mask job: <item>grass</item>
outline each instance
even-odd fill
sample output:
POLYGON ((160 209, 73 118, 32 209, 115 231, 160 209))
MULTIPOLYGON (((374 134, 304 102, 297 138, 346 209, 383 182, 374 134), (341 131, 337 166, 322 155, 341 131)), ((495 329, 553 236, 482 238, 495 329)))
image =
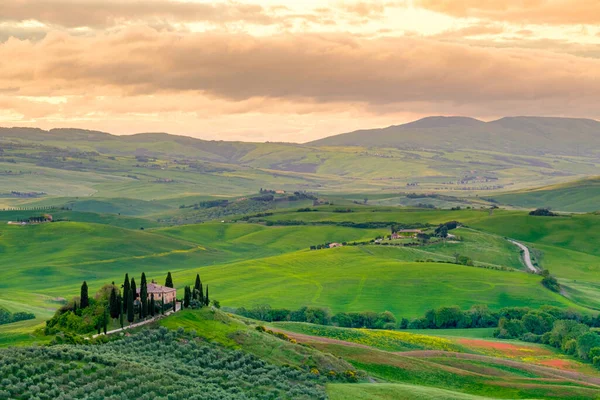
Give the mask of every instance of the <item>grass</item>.
POLYGON ((175 276, 176 281, 192 281, 197 271, 219 292, 217 296, 227 306, 244 306, 267 303, 274 307, 297 308, 306 305, 330 308, 332 312, 369 310, 379 312, 387 310, 393 312, 398 318, 422 316, 429 309, 445 305, 456 305, 464 309, 477 304, 487 304, 493 309, 509 306, 526 306, 537 307, 547 303, 563 307, 575 307, 574 303, 544 288, 538 276, 517 272, 505 272, 451 264, 402 262, 372 255, 357 246, 317 251, 304 251, 250 261, 244 261, 222 266, 212 266, 193 271, 178 272, 175 276))
POLYGON ((479 400, 490 399, 487 397, 482 397, 441 389, 414 385, 383 383, 376 384, 327 384, 327 392, 331 400, 344 400, 348 399, 363 400, 426 400, 433 399, 460 400, 479 400))
MULTIPOLYGON (((391 311, 398 317, 418 317, 429 309, 445 305, 457 305, 464 309, 476 304, 487 304, 492 308, 528 305, 533 307, 548 304, 564 307, 574 307, 574 303, 542 287, 539 277, 518 272, 506 272, 442 263, 415 263, 415 259, 430 258, 409 249, 368 246, 308 251, 310 245, 336 241, 368 240, 387 231, 380 229, 363 229, 334 226, 302 226, 268 227, 262 225, 241 223, 233 224, 212 223, 142 230, 121 228, 105 224, 74 222, 59 222, 48 224, 22 226, 0 225, 0 248, 3 254, 3 269, 0 274, 0 306, 16 303, 13 311, 19 311, 18 303, 27 304, 37 316, 48 317, 59 305, 51 299, 77 295, 82 281, 87 279, 92 294, 105 283, 121 282, 126 271, 137 278, 143 270, 150 279, 162 281, 168 270, 172 272, 178 290, 192 283, 197 272, 211 287, 211 293, 226 306, 250 306, 267 303, 275 307, 297 308, 306 305, 330 308, 331 312, 350 311, 391 311)), ((480 251, 487 241, 490 252, 499 256, 495 262, 514 265, 518 252, 495 236, 464 230, 465 240, 461 251, 486 260, 484 251, 480 251)), ((452 258, 447 254, 455 250, 448 244, 422 248, 440 259, 452 258)), ((455 212, 432 216, 446 220, 455 212)), ((463 214, 482 214, 470 211, 463 214)))
POLYGON ((492 197, 501 203, 526 208, 539 208, 543 207, 561 211, 576 212, 585 212, 598 211, 600 207, 597 202, 600 200, 600 178, 596 177, 590 179, 554 185, 533 189, 512 192, 492 197))
POLYGON ((364 329, 344 328, 329 326, 323 326, 304 323, 286 322, 270 323, 274 327, 288 331, 315 336, 324 337, 355 343, 388 351, 403 351, 420 349, 454 351, 459 351, 460 347, 453 344, 453 342, 447 339, 433 336, 423 335, 417 333, 402 331, 374 330, 364 329))
POLYGON ((341 373, 353 368, 350 364, 342 360, 320 352, 308 347, 298 345, 263 332, 258 332, 255 328, 258 322, 242 319, 217 310, 210 310, 205 308, 198 310, 183 310, 160 321, 160 325, 174 330, 182 328, 189 332, 194 331, 197 336, 214 343, 233 349, 243 350, 277 365, 291 365, 306 369, 314 366, 324 373, 328 371, 335 371, 341 373))
MULTIPOLYGON (((384 342, 361 340, 360 345, 348 335, 344 338, 351 343, 331 342, 328 338, 340 336, 336 328, 312 327, 308 324, 287 324, 283 326, 300 331, 303 335, 290 334, 299 341, 348 360, 356 367, 366 372, 379 383, 375 384, 363 385, 357 389, 362 396, 379 395, 394 398, 428 398, 447 395, 453 398, 480 396, 487 398, 551 398, 555 396, 562 398, 595 398, 599 395, 596 383, 597 371, 592 371, 583 364, 565 356, 556 355, 556 350, 543 346, 514 342, 471 340, 455 338, 446 340, 451 344, 459 346, 460 353, 427 350, 415 351, 411 349, 398 352, 398 348, 390 347, 384 342), (528 356, 499 353, 489 356, 484 344, 491 346, 514 347, 528 356), (378 395, 380 383, 409 385, 401 388, 382 386, 383 392, 378 395), (572 375, 573 370, 590 375, 572 375), (307 332, 319 336, 306 336, 307 332)), ((345 396, 350 387, 328 387, 331 396, 345 396)), ((389 333, 372 331, 365 333, 378 335, 389 333)), ((353 330, 362 332, 367 330, 353 330)))

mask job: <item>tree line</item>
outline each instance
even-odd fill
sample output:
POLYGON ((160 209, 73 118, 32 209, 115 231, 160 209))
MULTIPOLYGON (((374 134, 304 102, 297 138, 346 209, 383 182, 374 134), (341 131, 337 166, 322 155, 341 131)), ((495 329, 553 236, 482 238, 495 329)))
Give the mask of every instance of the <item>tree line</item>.
POLYGON ((514 314, 501 318, 497 328, 494 333, 495 337, 507 339, 518 339, 529 342, 546 344, 559 349, 565 353, 593 363, 596 367, 600 368, 600 316, 583 316, 577 313, 546 306, 538 310, 517 310, 514 314))
MULTIPOLYGON (((288 321, 295 322, 304 322, 322 325, 329 325, 353 328, 384 329, 438 329, 467 328, 486 328, 501 327, 503 320, 519 319, 530 312, 534 314, 538 312, 527 307, 505 307, 498 310, 490 310, 487 305, 475 305, 466 310, 462 310, 457 306, 446 306, 428 310, 424 316, 410 319, 406 318, 398 318, 392 313, 388 311, 378 313, 370 311, 360 312, 343 312, 332 315, 328 309, 315 307, 303 307, 297 310, 293 310, 281 308, 273 308, 267 304, 262 304, 249 309, 242 307, 230 310, 244 317, 270 322, 288 321)), ((540 312, 551 314, 555 320, 571 320, 589 327, 600 327, 600 315, 594 317, 569 310, 565 310, 552 306, 543 306, 540 312)), ((521 335, 512 333, 508 335, 503 332, 497 337, 518 337, 521 335)))
POLYGON ((35 315, 31 313, 27 312, 18 312, 12 313, 4 309, 0 308, 0 325, 2 325, 17 322, 26 320, 35 319, 35 315))

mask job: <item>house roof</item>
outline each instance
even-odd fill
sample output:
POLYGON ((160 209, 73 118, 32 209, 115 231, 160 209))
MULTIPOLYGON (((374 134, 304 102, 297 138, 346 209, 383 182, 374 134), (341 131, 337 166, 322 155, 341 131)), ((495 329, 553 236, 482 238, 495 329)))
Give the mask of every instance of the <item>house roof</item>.
MULTIPOLYGON (((176 292, 176 288, 171 288, 153 283, 149 283, 147 284, 148 294, 155 293, 165 293, 176 292)), ((140 293, 141 288, 136 288, 136 293, 140 293)))

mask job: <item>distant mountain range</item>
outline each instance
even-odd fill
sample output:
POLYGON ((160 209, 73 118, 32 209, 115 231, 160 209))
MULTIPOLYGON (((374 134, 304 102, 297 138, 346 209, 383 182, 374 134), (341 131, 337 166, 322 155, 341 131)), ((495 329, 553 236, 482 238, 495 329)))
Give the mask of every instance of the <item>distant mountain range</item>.
POLYGON ((439 150, 477 150, 492 151, 506 154, 535 155, 547 154, 593 156, 600 155, 600 122, 588 119, 541 117, 507 117, 494 121, 486 122, 466 117, 428 117, 410 123, 379 129, 360 130, 328 137, 303 144, 229 142, 225 141, 210 141, 164 133, 146 133, 118 136, 103 132, 77 129, 54 129, 47 131, 35 128, 0 128, 0 138, 7 137, 50 143, 73 142, 73 147, 78 147, 74 141, 83 140, 91 147, 102 152, 104 146, 111 147, 113 151, 120 149, 114 145, 122 145, 124 152, 148 150, 154 152, 164 149, 171 149, 188 156, 195 152, 205 153, 203 158, 219 161, 233 162, 242 161, 245 155, 258 149, 280 149, 282 145, 288 148, 309 148, 329 146, 352 146, 372 148, 392 148, 408 150, 422 149, 439 150))
POLYGON ((428 117, 410 123, 379 129, 362 130, 333 136, 307 143, 312 146, 352 146, 385 147, 408 149, 417 149, 421 148, 447 150, 472 149, 477 150, 496 151, 502 153, 535 155, 540 154, 591 155, 600 154, 600 122, 588 119, 541 117, 507 117, 494 121, 486 122, 466 117, 428 117))

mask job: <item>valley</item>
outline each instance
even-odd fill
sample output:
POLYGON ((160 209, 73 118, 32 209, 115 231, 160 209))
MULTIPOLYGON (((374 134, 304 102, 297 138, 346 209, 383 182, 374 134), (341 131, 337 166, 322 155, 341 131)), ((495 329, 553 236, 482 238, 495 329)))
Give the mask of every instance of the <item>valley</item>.
MULTIPOLYGON (((4 170, 0 200, 0 308, 7 313, 32 313, 34 318, 0 325, 0 356, 23 362, 20 347, 46 349, 59 345, 102 361, 90 372, 113 371, 113 348, 143 341, 144 335, 157 335, 158 341, 202 342, 207 351, 239 351, 277 368, 293 367, 308 375, 294 375, 278 393, 283 398, 316 398, 422 398, 475 399, 492 398, 595 398, 600 376, 592 358, 570 342, 551 341, 552 323, 537 334, 525 327, 527 318, 545 318, 574 325, 580 336, 599 329, 600 289, 596 177, 598 161, 596 154, 525 152, 510 154, 479 145, 467 150, 441 145, 434 148, 376 147, 326 143, 307 144, 210 142, 158 133, 119 137, 99 132, 71 130, 44 131, 0 130, 0 170, 4 170), (183 294, 198 275, 210 285, 212 303, 148 321, 131 331, 132 339, 123 339, 114 318, 108 327, 117 333, 96 337, 91 348, 81 340, 91 332, 46 330, 46 320, 70 314, 84 280, 93 294, 111 282, 121 282, 124 274, 159 282, 170 272, 183 308, 183 294), (534 208, 552 209, 547 216, 529 215, 534 208), (343 327, 342 318, 358 318, 357 326, 343 327), (281 320, 263 316, 278 312, 288 316, 281 320), (382 323, 367 322, 367 318, 386 318, 382 323)), ((182 392, 203 383, 189 376, 178 386, 182 392)), ((263 389, 239 381, 248 393, 263 389)), ((171 376, 158 374, 155 379, 168 380, 171 376)), ((230 390, 222 384, 214 393, 230 390)), ((16 391, 21 382, 8 385, 16 391)))

